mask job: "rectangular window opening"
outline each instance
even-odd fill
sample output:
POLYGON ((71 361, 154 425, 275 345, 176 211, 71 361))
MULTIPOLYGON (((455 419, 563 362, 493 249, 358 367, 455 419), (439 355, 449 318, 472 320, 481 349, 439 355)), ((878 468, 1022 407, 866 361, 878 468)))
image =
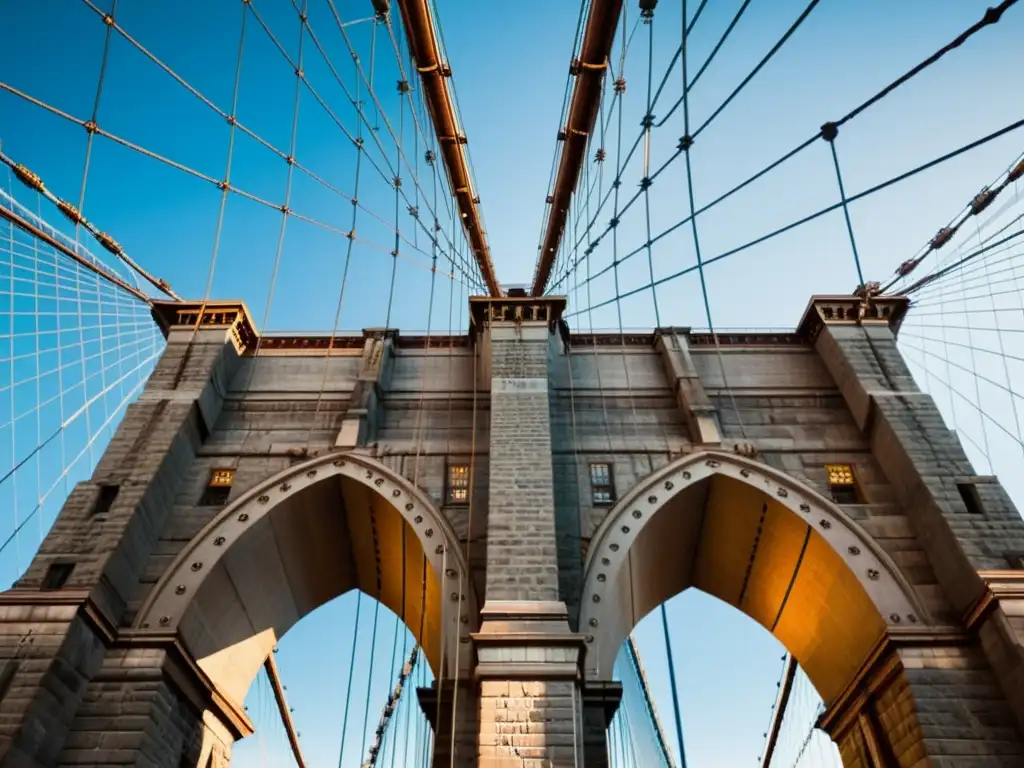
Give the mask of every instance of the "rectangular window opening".
POLYGON ((447 470, 447 504, 452 505, 463 505, 468 504, 469 494, 469 465, 465 464, 449 464, 447 470))
POLYGON ((230 494, 235 470, 231 468, 212 469, 209 482, 198 503, 199 506, 209 507, 226 506, 230 494))
POLYGON ((974 483, 967 482, 963 483, 957 483, 957 489, 961 499, 968 513, 974 515, 984 515, 984 510, 977 487, 974 483))
POLYGON ((68 580, 74 568, 74 563, 51 563, 48 568, 42 582, 41 589, 45 591, 56 590, 61 589, 68 580))
POLYGON ((1024 553, 1010 553, 1005 556, 1011 568, 1011 569, 1020 570, 1024 570, 1024 553))
POLYGON ((835 503, 843 505, 848 504, 859 504, 863 501, 857 485, 852 466, 847 464, 826 465, 827 478, 829 490, 832 499, 835 503))
POLYGON ((100 486, 98 495, 93 507, 92 514, 97 515, 105 514, 109 512, 119 493, 119 485, 109 484, 104 484, 100 486))
POLYGON ((592 498, 592 504, 599 506, 611 506, 615 501, 615 492, 611 465, 607 463, 590 463, 590 478, 592 498))

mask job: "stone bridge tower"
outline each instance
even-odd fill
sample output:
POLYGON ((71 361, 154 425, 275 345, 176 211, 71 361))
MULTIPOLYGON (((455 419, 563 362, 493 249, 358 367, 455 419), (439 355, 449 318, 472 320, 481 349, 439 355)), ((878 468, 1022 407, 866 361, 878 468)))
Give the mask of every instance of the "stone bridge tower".
POLYGON ((605 730, 622 690, 611 680, 614 656, 636 621, 689 586, 711 593, 760 622, 794 653, 829 707, 820 723, 837 741, 847 766, 1024 766, 1024 523, 995 478, 976 476, 957 439, 909 374, 894 341, 907 304, 901 299, 814 298, 793 334, 711 335, 664 327, 645 334, 571 335, 560 319, 564 298, 472 299, 470 328, 465 336, 408 337, 391 328, 331 337, 259 336, 243 304, 158 304, 154 312, 168 343, 143 395, 131 406, 91 479, 76 486, 26 574, 0 598, 0 760, 3 766, 226 766, 233 742, 253 731, 240 703, 261 664, 290 625, 347 589, 360 588, 398 613, 420 641, 439 684, 417 693, 437 732, 438 766, 606 765, 605 730))

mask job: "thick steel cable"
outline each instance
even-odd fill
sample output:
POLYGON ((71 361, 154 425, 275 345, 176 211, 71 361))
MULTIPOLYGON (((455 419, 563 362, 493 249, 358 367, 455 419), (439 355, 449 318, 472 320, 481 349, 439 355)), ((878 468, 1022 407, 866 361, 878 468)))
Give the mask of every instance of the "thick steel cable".
MULTIPOLYGON (((848 204, 861 200, 935 167, 1014 131, 1024 127, 1023 118, 981 138, 851 196, 846 199, 848 204)), ((841 208, 842 203, 834 203, 798 220, 704 261, 702 266, 706 267, 806 224, 841 208)), ((654 281, 658 286, 698 270, 695 265, 654 281)), ((690 221, 690 216, 655 237, 656 242, 684 223, 690 221)), ((649 289, 651 285, 642 285, 624 294, 619 298, 624 298, 649 289)), ((591 309, 597 309, 610 303, 616 299, 611 299, 592 306, 591 309)), ((626 256, 620 262, 644 250, 642 246, 626 256)))
MULTIPOLYGON (((654 15, 647 22, 649 32, 648 41, 647 92, 644 138, 643 175, 641 186, 644 196, 645 229, 647 241, 647 255, 649 275, 652 284, 654 280, 653 257, 651 243, 651 218, 649 188, 650 156, 651 152, 652 108, 653 53, 654 45, 654 15)), ((651 291, 655 317, 655 327, 661 328, 661 321, 656 288, 652 285, 651 291)), ((679 50, 681 55, 685 48, 685 39, 688 33, 685 15, 686 6, 683 0, 683 41, 679 50)), ((703 1, 697 12, 698 17, 704 6, 705 0, 703 1)), ((618 200, 614 206, 618 209, 618 200)))
POLYGON ((858 286, 865 286, 864 278, 851 220, 839 161, 835 143, 836 134, 830 131, 826 135, 834 165, 846 227, 855 264, 858 282, 858 286))
MULTIPOLYGON (((634 429, 634 439, 640 444, 639 426, 635 402, 632 394, 631 383, 626 357, 624 328, 622 316, 621 301, 615 302, 620 342, 621 357, 634 429)), ((617 163, 621 161, 623 122, 623 103, 621 98, 618 103, 616 126, 616 153, 617 163)), ((627 48, 626 30, 628 23, 627 7, 622 9, 623 51, 627 48)), ((613 263, 617 264, 618 228, 614 227, 612 233, 612 249, 613 263)), ((614 188, 613 216, 618 220, 619 185, 614 188)), ((613 275, 616 295, 620 292, 619 272, 616 265, 613 275)), ((650 454, 644 453, 648 464, 649 472, 653 472, 653 466, 650 454)), ((620 77, 624 76, 624 58, 620 63, 620 77)), ((651 69, 648 73, 648 92, 650 89, 651 69)), ((650 27, 653 31, 653 18, 648 20, 650 27)), ((617 169, 617 176, 621 175, 622 169, 620 165, 617 169)), ((610 430, 610 426, 606 421, 606 429, 610 430)), ((650 38, 653 45, 653 32, 650 38)), ((609 433, 609 443, 611 446, 611 437, 609 433)), ((653 282, 653 269, 651 274, 653 282)))
MULTIPOLYGON (((97 126, 93 131, 96 135, 101 136, 144 156, 167 165, 219 188, 223 186, 224 182, 129 141, 97 126)), ((385 253, 389 253, 390 249, 368 240, 356 236, 352 233, 340 230, 316 218, 302 214, 294 210, 288 210, 287 215, 322 229, 348 238, 353 237, 357 242, 385 253)), ((84 126, 87 121, 73 116, 4 83, 0 81, 0 90, 6 91, 68 121, 84 126)), ((236 186, 230 186, 229 191, 235 194, 265 207, 281 212, 282 205, 265 199, 236 186)), ((419 259, 403 256, 406 260, 410 260, 423 268, 429 269, 429 264, 425 264, 419 259)), ((0 207, 0 216, 9 217, 9 212, 0 207)), ((373 211, 363 208, 369 215, 378 216, 373 211)), ((407 245, 412 246, 410 241, 403 239, 407 245)), ((68 249, 68 255, 74 252, 68 249)), ((421 253, 422 249, 415 249, 421 253)), ((454 275, 449 276, 455 280, 454 275)))
MULTIPOLYGON (((390 324, 397 270, 397 261, 400 249, 400 239, 396 232, 394 249, 392 253, 393 258, 390 282, 390 287, 386 313, 385 328, 390 328, 390 324)), ((399 136, 396 146, 397 161, 396 165, 400 167, 401 158, 403 154, 402 143, 404 136, 404 126, 405 104, 404 100, 400 100, 399 113, 399 136)), ((401 198, 401 176, 396 176, 394 180, 395 196, 395 215, 396 227, 399 221, 401 198)), ((432 264, 432 277, 436 272, 436 260, 432 264)), ((376 23, 373 29, 376 33, 376 23)))
MULTIPOLYGON (((1024 238, 1024 226, 1022 229, 982 246, 943 268, 926 276, 900 292, 896 295, 909 296, 916 294, 924 287, 931 284, 943 285, 942 278, 946 278, 959 268, 985 254, 990 252, 999 247, 1008 243, 1013 243, 1019 238, 1024 238)), ((950 278, 947 282, 953 282, 957 278, 950 278)), ((927 304, 917 304, 914 306, 927 306, 927 304)), ((919 295, 928 296, 927 292, 919 295)))
MULTIPOLYGON (((690 152, 692 145, 692 138, 690 134, 690 124, 689 105, 686 85, 688 72, 685 20, 682 42, 682 73, 683 97, 685 170, 690 211, 690 221, 705 314, 710 334, 713 340, 725 390, 731 402, 742 437, 746 438, 746 430, 743 418, 734 394, 728 383, 728 378, 720 343, 714 328, 696 218, 693 177, 690 152)), ((791 30, 795 29, 818 0, 814 0, 791 30)), ((682 0, 685 19, 686 0, 682 0)), ((785 36, 778 47, 785 42, 785 36)), ((651 239, 648 232, 648 244, 651 239)))
MULTIPOLYGON (((351 94, 326 51, 316 37, 308 18, 308 14, 304 13, 297 0, 291 0, 291 4, 296 11, 301 24, 338 84, 342 89, 350 103, 355 109, 358 117, 370 130, 370 134, 390 174, 390 178, 368 154, 366 159, 383 179, 391 185, 401 174, 401 161, 397 167, 393 167, 377 134, 377 127, 371 124, 365 113, 360 99, 353 98, 351 94)), ((338 125, 349 140, 363 147, 362 136, 353 136, 314 88, 299 66, 292 59, 285 48, 273 33, 270 27, 250 4, 253 13, 277 50, 290 65, 297 70, 298 77, 333 121, 338 125)), ((342 31, 357 70, 362 73, 358 55, 350 44, 342 22, 331 2, 331 7, 339 27, 342 31)), ((380 109, 379 100, 373 88, 373 80, 363 77, 361 81, 366 84, 376 108, 380 109)), ((374 35, 371 41, 371 68, 375 67, 374 60, 377 22, 374 18, 374 35)), ((472 274, 464 268, 460 267, 460 271, 467 280, 474 280, 472 274)), ((425 256, 430 256, 403 236, 404 241, 425 256)), ((387 223, 385 219, 367 209, 369 213, 382 222, 387 223)), ((399 238, 399 225, 397 220, 392 228, 399 238)), ((390 130, 393 141, 400 145, 400 139, 390 130)), ((408 169, 413 169, 402 151, 399 155, 405 159, 408 169)), ((402 198, 412 208, 412 205, 403 191, 402 198)), ((418 220, 416 224, 426 232, 426 227, 418 220)), ((414 183, 418 188, 419 180, 414 172, 414 183)), ((434 210, 429 211, 434 216, 434 210)))
MULTIPOLYGON (((699 71, 692 81, 684 77, 683 94, 669 110, 665 117, 655 123, 652 112, 678 58, 682 56, 684 48, 682 42, 677 53, 666 68, 661 84, 648 107, 643 129, 634 141, 625 161, 622 165, 624 171, 647 131, 648 133, 652 127, 661 127, 675 112, 715 57, 742 16, 750 0, 746 0, 740 8, 699 71)), ((762 61, 758 66, 729 98, 733 98, 738 93, 782 46, 799 25, 805 17, 801 17, 788 33, 762 61)), ((681 154, 682 150, 677 150, 663 166, 652 176, 645 175, 647 181, 640 190, 645 193, 656 177, 681 154)), ((703 3, 692 21, 688 26, 684 16, 683 23, 684 27, 683 38, 687 38, 703 8, 703 3)), ((627 203, 620 212, 620 216, 630 208, 640 195, 639 191, 627 203)), ((607 196, 597 208, 594 223, 607 201, 607 196)), ((621 174, 616 176, 614 183, 616 189, 621 182, 621 174)), ((601 240, 611 227, 609 225, 597 240, 601 240)), ((717 114, 715 114, 701 128, 705 128, 717 114)), ((724 109, 725 103, 717 111, 724 109)))
MULTIPOLYGON (((1010 183, 1015 183, 1018 177, 1013 174, 1024 173, 1024 155, 1021 155, 1005 174, 1000 174, 1002 181, 997 180, 983 188, 981 193, 973 198, 971 202, 919 251, 915 257, 901 264, 896 271, 895 276, 882 288, 882 292, 888 292, 898 283, 906 279, 930 253, 937 250, 954 237, 969 219, 978 215, 989 206, 1010 183), (978 201, 983 195, 987 200, 979 209, 978 201)), ((933 273, 942 270, 954 255, 962 252, 966 244, 962 244, 944 260, 939 258, 927 274, 916 281, 914 285, 922 284, 929 281, 933 273)), ((992 213, 986 221, 984 227, 1005 212, 1005 208, 1015 206, 1019 198, 992 213)), ((985 243, 1024 217, 1024 213, 981 242, 985 243)))
MULTIPOLYGON (((837 128, 852 120, 863 112, 883 99, 911 79, 916 76, 985 27, 997 23, 1002 17, 1003 12, 1016 3, 1018 0, 1005 0, 995 9, 988 9, 983 19, 966 30, 953 40, 907 72, 887 85, 871 97, 832 123, 837 128)), ((784 154, 738 185, 696 211, 692 215, 697 216, 716 206, 794 157, 823 136, 823 130, 819 129, 817 133, 784 154)), ((688 218, 680 221, 656 237, 655 242, 688 222, 688 218)), ((600 236, 591 244, 596 245, 607 233, 610 227, 606 227, 600 236)), ((638 197, 639 193, 623 207, 623 214, 638 197)), ((628 259, 639 251, 634 251, 626 256, 624 260, 628 259)), ((678 151, 668 162, 678 157, 678 151)), ((659 171, 663 170, 669 164, 665 163, 659 171)), ((607 269, 594 276, 599 277, 607 269)), ((557 287, 557 283, 550 288, 557 287)))
MULTIPOLYGON (((243 401, 249 393, 258 363, 258 358, 269 319, 282 257, 294 177, 294 164, 289 164, 286 179, 284 201, 281 207, 281 223, 279 229, 273 265, 269 283, 267 299, 260 328, 264 333, 258 334, 241 397, 243 401)), ((294 156, 297 140, 300 100, 301 102, 303 49, 305 26, 300 23, 297 58, 297 65, 295 70, 296 80, 293 103, 289 149, 289 157, 294 156)), ((236 468, 245 449, 245 445, 252 431, 251 426, 247 426, 238 456, 233 463, 236 468)), ((242 4, 259 19, 250 2, 242 4)), ((309 0, 302 0, 304 10, 309 0)))
MULTIPOLYGON (((1016 273, 1017 267, 1014 262, 1024 256, 1023 243, 1011 243, 988 253, 969 269, 963 270, 964 277, 962 283, 967 284, 976 283, 987 278, 987 274, 978 275, 979 271, 987 273, 990 268, 1009 263, 1011 265, 991 272, 991 276, 1002 275, 1011 272, 1015 277, 998 280, 992 284, 997 285, 1006 282, 1016 280, 1016 273)), ((960 283, 951 276, 947 276, 943 279, 934 281, 921 290, 914 293, 914 307, 923 299, 927 300, 949 296, 950 294, 946 289, 952 285, 960 283)), ((971 285, 971 290, 978 290, 983 286, 971 285)))
MULTIPOLYGON (((381 113, 385 127, 397 146, 402 142, 396 135, 375 91, 369 81, 338 13, 334 0, 328 0, 328 4, 331 10, 341 34, 352 57, 359 75, 368 86, 370 96, 376 109, 381 113)), ((393 168, 388 161, 389 168, 395 178, 401 176, 401 162, 404 161, 406 167, 411 175, 414 186, 422 189, 420 181, 414 172, 413 165, 403 151, 399 151, 400 161, 397 167, 393 168)), ((380 141, 377 133, 370 124, 361 106, 354 105, 359 115, 371 129, 371 136, 379 147, 380 141)), ((442 230, 448 247, 454 250, 454 244, 442 230)), ((428 206, 428 211, 433 218, 437 218, 436 212, 428 206)), ((403 198, 408 205, 412 204, 403 193, 403 198)), ((431 238, 436 238, 436 233, 428 233, 431 238)), ((481 288, 482 284, 478 280, 475 287, 481 288)))
MULTIPOLYGON (((691 138, 695 140, 726 108, 743 90, 784 45, 803 23, 821 0, 812 0, 800 15, 787 30, 780 39, 758 63, 751 71, 720 105, 694 132, 691 138)), ((684 80, 684 99, 686 94, 684 80)))
MULTIPOLYGON (((310 450, 313 430, 317 424, 329 373, 330 361, 341 318, 354 244, 354 239, 350 237, 347 245, 341 282, 327 350, 317 399, 307 436, 306 444, 307 452, 310 450)), ((354 174, 353 200, 358 199, 360 185, 362 160, 364 153, 364 144, 362 138, 362 123, 356 127, 356 158, 354 174)), ((351 232, 355 232, 358 216, 359 205, 353 204, 350 225, 351 232)), ((356 95, 360 96, 360 87, 357 82, 356 95)))
MULTIPOLYGON (((412 172, 418 176, 419 170, 419 158, 418 143, 421 137, 425 146, 429 146, 430 142, 418 116, 412 94, 411 82, 408 76, 401 50, 401 43, 396 37, 390 15, 384 19, 401 78, 401 82, 410 85, 408 89, 400 92, 406 96, 414 124, 414 136, 415 144, 414 148, 415 164, 412 172)), ((448 218, 454 218, 452 207, 448 205, 448 197, 444 196, 442 198, 448 218)), ((415 186, 416 206, 418 208, 421 191, 420 186, 415 186)), ((438 205, 435 191, 434 209, 438 210, 438 205)), ((410 51, 410 66, 415 67, 410 51)))
MULTIPOLYGON (((84 210, 87 186, 91 161, 94 133, 89 127, 97 124, 102 95, 105 82, 112 31, 108 22, 105 34, 100 66, 91 118, 86 125, 87 138, 77 211, 81 214, 84 210)), ((77 302, 79 333, 82 349, 82 362, 83 392, 88 399, 87 372, 84 360, 85 352, 85 334, 81 329, 82 323, 81 302, 77 302)), ((76 220, 75 225, 75 232, 74 236, 76 253, 80 244, 81 220, 76 220)), ((87 433, 92 433, 90 408, 85 410, 85 421, 87 433)), ((112 0, 111 10, 108 19, 112 20, 117 11, 118 0, 112 0)), ((90 465, 95 466, 94 456, 90 447, 89 459, 90 465)), ((80 286, 80 272, 78 276, 80 286)))
POLYGON ((686 768, 685 751, 681 718, 681 714, 674 662, 674 657, 672 651, 671 638, 668 627, 667 613, 664 602, 660 607, 663 635, 666 649, 670 687, 672 698, 675 730, 679 748, 680 768, 686 768))
MULTIPOLYGON (((584 22, 588 0, 580 0, 580 6, 572 50, 571 61, 578 60, 584 22)), ((572 67, 570 66, 565 83, 562 106, 559 115, 559 126, 566 125, 567 120, 573 81, 572 67)), ((551 190, 554 184, 561 152, 563 146, 562 142, 556 142, 556 147, 552 157, 548 183, 546 189, 551 190)), ((538 235, 538 249, 542 249, 542 244, 551 208, 545 207, 544 212, 541 218, 540 231, 538 235)))
MULTIPOLYGON (((61 203, 60 199, 46 188, 45 182, 31 171, 4 154, 0 142, 0 164, 7 166, 8 184, 13 194, 13 178, 17 178, 35 194, 37 203, 35 214, 9 193, 0 187, 0 207, 0 213, 10 224, 14 218, 22 220, 15 223, 18 228, 32 236, 36 248, 40 240, 48 244, 55 240, 57 244, 53 248, 65 254, 64 248, 70 251, 69 258, 95 273, 103 272, 102 276, 110 275, 120 282, 120 277, 111 266, 97 258, 93 252, 83 246, 74 251, 74 240, 48 223, 42 216, 42 199, 55 204, 61 203), (35 230, 41 232, 41 237, 34 235, 35 230)), ((140 291, 139 274, 133 269, 129 269, 123 281, 127 287, 126 292, 143 301, 150 300, 140 291), (133 284, 128 284, 129 278, 133 284)))

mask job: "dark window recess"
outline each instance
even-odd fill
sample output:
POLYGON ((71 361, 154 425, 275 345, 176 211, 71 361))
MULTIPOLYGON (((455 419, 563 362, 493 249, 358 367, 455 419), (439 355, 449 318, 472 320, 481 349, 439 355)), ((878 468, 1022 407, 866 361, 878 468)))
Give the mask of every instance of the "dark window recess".
POLYGON ((19 666, 19 661, 15 659, 9 659, 4 661, 0 670, 0 702, 4 699, 10 688, 19 666))
POLYGON ((858 504, 859 500, 856 487, 852 485, 838 485, 830 487, 831 496, 834 502, 841 505, 848 504, 858 504))
POLYGON ((447 474, 447 504, 456 505, 468 503, 469 480, 469 466, 464 464, 449 464, 447 474))
POLYGON ((119 493, 119 485, 114 485, 105 484, 100 486, 99 493, 93 507, 92 514, 95 515, 105 514, 109 512, 119 493))
POLYGON ((1011 568, 1017 570, 1024 570, 1024 553, 1011 553, 1006 555, 1006 558, 1011 568))
POLYGON ((974 515, 984 515, 984 509, 977 487, 972 483, 957 483, 957 489, 964 505, 968 513, 974 515))
POLYGON ((607 463, 595 463, 590 465, 590 479, 593 505, 605 506, 613 504, 615 500, 615 492, 611 465, 607 463))
POLYGON ((858 504, 863 503, 856 482, 852 466, 847 464, 831 464, 826 466, 828 486, 832 500, 838 504, 858 504))
POLYGON ((207 507, 219 507, 227 504, 231 489, 230 485, 211 485, 206 487, 198 503, 198 506, 207 507))
POLYGON ((74 563, 54 563, 50 564, 42 581, 41 590, 57 590, 62 588, 68 580, 74 568, 74 563))
POLYGON ((194 405, 193 408, 200 444, 204 444, 208 441, 210 434, 208 426, 198 405, 194 405))

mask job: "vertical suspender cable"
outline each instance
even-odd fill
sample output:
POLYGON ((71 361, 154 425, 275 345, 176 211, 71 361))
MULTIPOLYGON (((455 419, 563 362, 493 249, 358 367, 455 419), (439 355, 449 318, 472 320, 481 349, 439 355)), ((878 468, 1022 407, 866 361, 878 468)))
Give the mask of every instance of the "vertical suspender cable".
POLYGON ((663 603, 660 608, 662 624, 667 656, 669 678, 673 704, 674 721, 679 750, 680 768, 686 768, 686 762, 679 700, 673 654, 665 604, 663 603))
POLYGON ((349 669, 343 717, 342 735, 338 763, 338 768, 343 768, 343 759, 345 751, 345 744, 348 727, 348 717, 351 700, 352 684, 354 676, 356 652, 358 644, 358 637, 362 591, 357 589, 355 617, 352 648, 350 656, 349 669))

